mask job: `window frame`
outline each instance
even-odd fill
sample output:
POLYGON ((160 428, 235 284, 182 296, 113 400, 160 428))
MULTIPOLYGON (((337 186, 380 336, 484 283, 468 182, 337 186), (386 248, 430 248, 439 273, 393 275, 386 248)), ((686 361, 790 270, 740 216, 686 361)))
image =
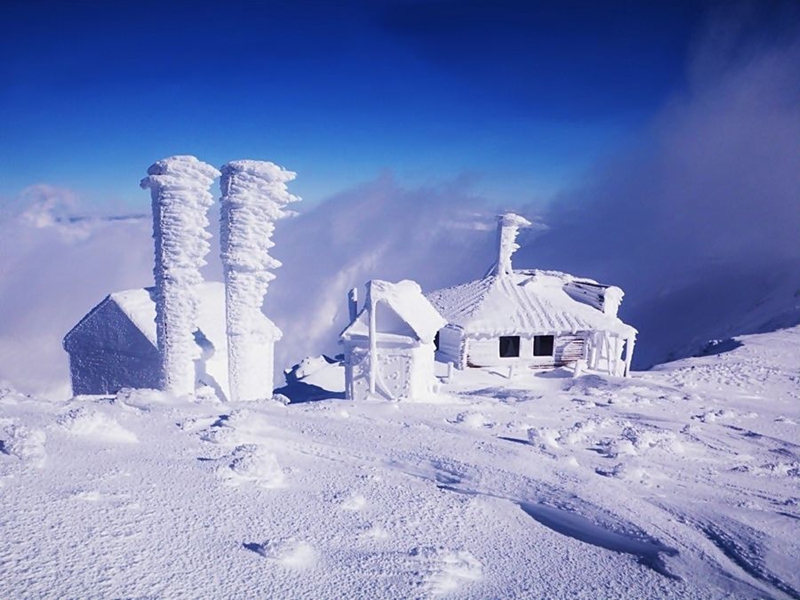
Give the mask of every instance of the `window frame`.
POLYGON ((533 337, 533 346, 532 350, 534 358, 546 357, 550 357, 554 356, 555 348, 555 335, 537 335, 533 337), (549 353, 544 353, 540 351, 540 344, 544 342, 539 341, 547 338, 549 338, 548 342, 549 344, 549 353))
POLYGON ((517 336, 499 336, 498 341, 498 352, 499 358, 520 358, 521 338, 518 334, 517 336), (516 354, 503 353, 504 343, 506 344, 506 351, 516 349, 516 354))

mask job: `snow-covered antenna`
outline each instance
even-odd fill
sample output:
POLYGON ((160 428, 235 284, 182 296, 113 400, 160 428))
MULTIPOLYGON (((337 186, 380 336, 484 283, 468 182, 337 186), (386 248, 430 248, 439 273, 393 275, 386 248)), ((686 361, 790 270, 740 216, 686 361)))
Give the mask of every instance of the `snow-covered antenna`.
POLYGON ((506 213, 498 217, 498 227, 497 231, 498 245, 498 260, 493 273, 498 276, 510 275, 513 271, 512 266, 512 255, 520 247, 516 242, 519 228, 524 228, 531 227, 532 223, 523 217, 512 213, 506 213))
POLYGON ((220 240, 226 290, 226 326, 227 330, 229 383, 231 400, 253 400, 272 397, 274 372, 274 343, 283 335, 275 325, 265 328, 261 309, 269 283, 276 276, 270 271, 282 265, 279 261, 269 256, 268 252, 274 245, 271 239, 277 220, 291 214, 283 207, 301 199, 289 193, 285 184, 295 178, 296 174, 270 162, 247 160, 231 161, 222 167, 220 240))
POLYGON ((214 201, 209 189, 220 171, 192 156, 173 156, 157 161, 147 170, 148 176, 141 181, 140 186, 151 191, 155 246, 156 324, 157 344, 162 363, 162 389, 178 395, 194 394, 196 377, 194 361, 199 351, 193 335, 197 327, 197 285, 203 281, 199 269, 206 264, 205 257, 210 249, 207 212, 214 201))

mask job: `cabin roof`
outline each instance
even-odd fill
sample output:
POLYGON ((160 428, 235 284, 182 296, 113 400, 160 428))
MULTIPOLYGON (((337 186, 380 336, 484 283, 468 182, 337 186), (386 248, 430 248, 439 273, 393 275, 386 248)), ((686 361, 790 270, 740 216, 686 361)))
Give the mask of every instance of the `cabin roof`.
POLYGON ((576 278, 570 275, 554 271, 526 270, 515 270, 510 273, 501 275, 490 275, 482 279, 429 293, 427 297, 449 324, 459 327, 467 333, 495 335, 572 332, 597 330, 613 332, 624 337, 635 335, 636 330, 619 319, 571 297, 564 289, 564 285, 571 282, 580 282, 605 287, 592 280, 576 278))
MULTIPOLYGON (((415 282, 408 280, 392 283, 380 280, 372 280, 367 285, 367 307, 371 301, 386 303, 398 318, 400 322, 388 322, 379 315, 377 326, 379 335, 409 337, 425 343, 432 343, 437 332, 446 325, 446 321, 423 294, 419 285, 415 282)), ((355 319, 341 334, 341 338, 368 337, 369 333, 368 312, 365 306, 355 319)))
MULTIPOLYGON (((133 324, 153 345, 157 347, 156 328, 155 287, 125 290, 113 293, 108 296, 96 306, 66 335, 65 339, 77 333, 83 324, 92 319, 107 302, 114 302, 133 324)), ((218 348, 226 346, 225 319, 225 293, 224 284, 217 282, 203 282, 198 285, 198 327, 205 337, 218 348)), ((281 332, 271 320, 262 315, 263 319, 258 325, 265 332, 273 336, 276 340, 281 338, 281 332)))

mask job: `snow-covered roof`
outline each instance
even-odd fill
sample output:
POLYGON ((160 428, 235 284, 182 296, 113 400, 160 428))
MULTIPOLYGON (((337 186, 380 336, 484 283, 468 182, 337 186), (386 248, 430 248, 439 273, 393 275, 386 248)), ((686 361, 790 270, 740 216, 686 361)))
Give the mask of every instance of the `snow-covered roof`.
POLYGON ((592 280, 576 278, 570 275, 554 271, 516 270, 508 274, 487 276, 483 279, 429 293, 427 297, 449 324, 462 328, 466 333, 492 335, 541 334, 597 330, 610 331, 626 337, 635 334, 636 330, 619 319, 571 297, 564 289, 565 284, 576 281, 597 284, 592 280))
POLYGON ((445 320, 423 294, 419 285, 415 281, 405 280, 395 283, 379 280, 372 280, 367 285, 367 294, 366 305, 350 325, 341 334, 341 338, 368 337, 369 331, 369 316, 366 307, 372 301, 384 304, 390 308, 393 314, 387 314, 378 309, 377 318, 378 333, 384 335, 394 335, 415 338, 423 343, 432 343, 437 332, 448 323, 445 320))
MULTIPOLYGON (((218 348, 226 344, 225 319, 225 289, 224 284, 217 282, 204 282, 198 285, 198 326, 203 335, 218 348)), ((153 294, 153 288, 140 288, 112 293, 108 298, 116 303, 132 322, 147 338, 155 347, 156 343, 156 312, 153 294)), ((263 319, 259 325, 263 332, 273 335, 275 340, 279 340, 281 336, 280 329, 270 320, 262 314, 263 319)))
MULTIPOLYGON (((207 373, 217 381, 224 393, 228 394, 227 342, 225 318, 225 285, 218 282, 204 282, 198 285, 198 307, 197 322, 200 335, 194 336, 200 352, 205 356, 205 366, 207 373)), ((153 346, 157 348, 156 329, 156 311, 154 297, 154 288, 139 288, 112 293, 93 309, 65 336, 65 341, 82 329, 83 325, 96 317, 107 303, 112 302, 120 309, 153 346)), ((263 314, 254 326, 277 341, 281 338, 281 330, 263 314)))

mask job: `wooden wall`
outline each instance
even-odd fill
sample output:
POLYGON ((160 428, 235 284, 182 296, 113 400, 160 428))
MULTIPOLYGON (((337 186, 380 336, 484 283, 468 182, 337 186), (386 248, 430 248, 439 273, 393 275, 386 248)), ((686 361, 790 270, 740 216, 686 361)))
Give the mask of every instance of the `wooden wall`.
POLYGON ((555 367, 573 363, 584 356, 586 345, 587 334, 582 332, 574 334, 555 334, 554 347, 554 352, 552 356, 533 356, 534 343, 533 336, 520 336, 520 357, 503 358, 499 356, 499 337, 466 337, 465 342, 466 366, 484 367, 509 366, 513 364, 542 368, 555 367))

